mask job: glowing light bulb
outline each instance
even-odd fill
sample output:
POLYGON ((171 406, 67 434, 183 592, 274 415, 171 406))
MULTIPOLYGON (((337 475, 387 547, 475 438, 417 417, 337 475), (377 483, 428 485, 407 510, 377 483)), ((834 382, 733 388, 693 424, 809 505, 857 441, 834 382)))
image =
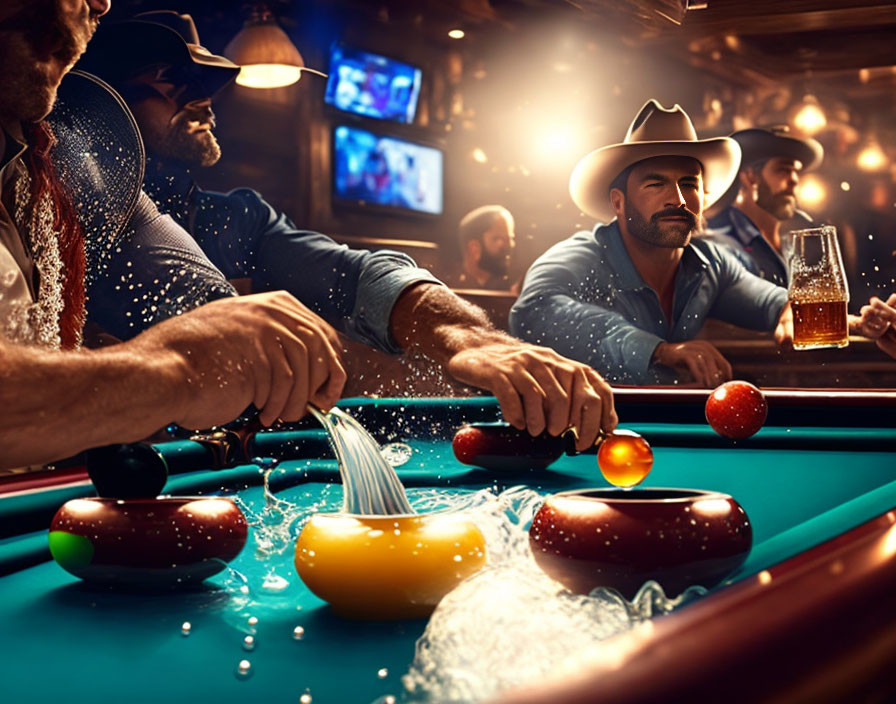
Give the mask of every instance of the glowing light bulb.
POLYGON ((860 152, 857 159, 857 163, 860 169, 867 171, 876 171, 880 170, 886 166, 888 160, 880 145, 875 141, 871 141, 860 152))
POLYGON ((802 105, 797 112, 793 120, 796 127, 807 134, 814 134, 826 126, 827 120, 824 112, 818 103, 817 99, 814 96, 808 95, 804 97, 802 105))
POLYGON ((820 205, 827 198, 827 190, 824 183, 817 176, 809 175, 803 178, 798 188, 798 198, 801 204, 811 207, 820 205))

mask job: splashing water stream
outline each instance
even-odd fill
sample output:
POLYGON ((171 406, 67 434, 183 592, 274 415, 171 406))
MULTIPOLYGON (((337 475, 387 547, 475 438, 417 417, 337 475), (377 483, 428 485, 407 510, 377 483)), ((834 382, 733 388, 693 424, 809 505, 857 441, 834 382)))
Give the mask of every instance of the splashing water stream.
POLYGON ((343 513, 359 515, 385 515, 414 513, 407 498, 405 490, 393 468, 383 457, 379 445, 357 420, 339 408, 334 408, 325 414, 313 407, 309 406, 311 412, 327 432, 328 439, 337 458, 344 491, 343 513))

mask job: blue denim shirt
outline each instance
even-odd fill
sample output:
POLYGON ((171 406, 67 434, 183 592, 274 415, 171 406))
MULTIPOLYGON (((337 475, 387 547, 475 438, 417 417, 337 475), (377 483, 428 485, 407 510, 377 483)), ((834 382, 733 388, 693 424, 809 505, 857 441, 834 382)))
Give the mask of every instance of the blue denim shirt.
POLYGON ((112 256, 88 277, 87 302, 88 319, 98 324, 107 332, 121 339, 129 339, 154 324, 202 305, 212 300, 237 295, 232 286, 209 260, 196 243, 171 217, 161 214, 153 202, 141 191, 132 216, 114 246, 112 256))
POLYGON ((788 283, 788 272, 784 259, 764 237, 759 229, 742 210, 734 206, 730 206, 708 221, 703 237, 725 247, 753 274, 778 285, 787 287, 788 283))
POLYGON ((554 348, 557 352, 590 365, 612 382, 635 384, 671 383, 675 377, 671 370, 651 362, 656 346, 663 341, 678 342, 693 339, 710 316, 747 328, 772 331, 787 300, 787 290, 748 273, 735 258, 718 245, 695 238, 685 247, 674 282, 673 319, 667 320, 657 295, 643 280, 630 259, 616 222, 577 234, 553 246, 532 265, 525 279, 521 296, 510 312, 510 332, 525 340, 554 348))
POLYGON ((200 190, 188 174, 162 174, 148 158, 146 188, 163 212, 167 213, 193 236, 201 249, 227 278, 251 277, 254 290, 264 291, 284 289, 349 337, 387 352, 396 353, 401 351, 389 332, 390 315, 397 299, 406 288, 419 282, 442 283, 403 253, 385 250, 373 252, 348 248, 319 233, 298 229, 285 214, 276 212, 257 192, 243 187, 225 194, 200 190))

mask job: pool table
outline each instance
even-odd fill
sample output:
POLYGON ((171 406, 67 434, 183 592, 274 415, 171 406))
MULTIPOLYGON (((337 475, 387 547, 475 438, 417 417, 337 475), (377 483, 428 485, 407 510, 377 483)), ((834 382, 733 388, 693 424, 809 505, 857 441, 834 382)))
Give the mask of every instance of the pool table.
MULTIPOLYGON (((641 433, 654 446, 655 465, 644 486, 719 490, 735 496, 753 521, 753 548, 744 565, 724 583, 690 605, 609 642, 615 657, 562 682, 545 681, 505 695, 507 702, 672 701, 685 694, 705 700, 842 701, 896 693, 891 673, 896 662, 896 461, 896 392, 768 391, 769 415, 765 428, 749 440, 731 441, 717 436, 702 420, 707 391, 616 389, 620 424, 641 433)), ((92 494, 85 472, 76 462, 53 470, 3 478, 0 484, 0 616, 6 628, 0 678, 3 702, 300 702, 369 702, 391 695, 403 701, 401 677, 407 671, 426 621, 343 621, 301 584, 291 567, 292 551, 260 553, 251 530, 248 545, 230 566, 196 590, 176 592, 114 592, 83 584, 49 559, 46 529, 54 512, 66 500, 92 494), (237 668, 240 661, 249 660, 252 668, 240 677, 237 668), (245 636, 254 635, 255 649, 245 650, 245 636)), ((563 456, 546 470, 529 469, 523 457, 517 470, 488 471, 459 464, 450 451, 452 433, 465 422, 496 420, 500 414, 493 398, 457 399, 349 399, 342 402, 381 441, 403 440, 414 448, 414 457, 397 471, 407 487, 500 488, 523 484, 545 493, 588 486, 605 486, 592 455, 563 456)), ((264 504, 258 468, 244 461, 253 454, 282 458, 271 484, 278 497, 300 505, 339 505, 338 473, 321 430, 305 420, 289 428, 242 438, 226 452, 212 442, 176 439, 157 444, 172 470, 165 493, 235 495, 251 518, 264 504)))

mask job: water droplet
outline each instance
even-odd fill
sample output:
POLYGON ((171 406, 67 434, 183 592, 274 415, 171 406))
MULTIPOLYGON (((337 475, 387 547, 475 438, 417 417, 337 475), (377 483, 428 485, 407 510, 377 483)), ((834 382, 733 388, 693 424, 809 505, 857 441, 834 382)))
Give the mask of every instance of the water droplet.
POLYGON ((289 581, 280 576, 273 574, 268 574, 265 578, 261 588, 270 593, 276 593, 285 590, 289 585, 289 581))
POLYGON ((390 443, 381 447, 381 453, 384 459, 393 467, 399 467, 405 464, 410 460, 413 453, 412 449, 408 444, 399 442, 390 443))
POLYGON ((239 662, 235 674, 238 679, 246 679, 251 675, 252 671, 252 667, 250 661, 244 659, 239 662))

